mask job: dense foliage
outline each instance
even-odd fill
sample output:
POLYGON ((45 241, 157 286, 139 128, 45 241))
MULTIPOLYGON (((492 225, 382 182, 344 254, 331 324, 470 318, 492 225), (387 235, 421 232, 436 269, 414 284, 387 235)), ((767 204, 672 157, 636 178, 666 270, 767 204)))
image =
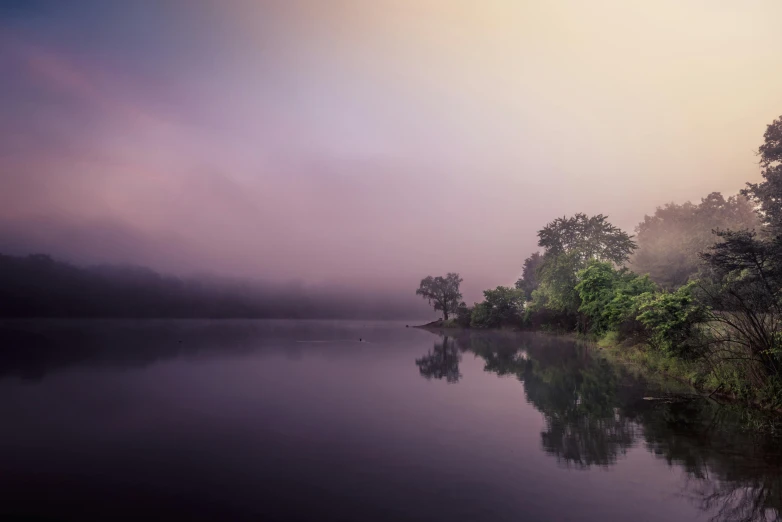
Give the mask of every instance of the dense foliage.
POLYGON ((540 286, 540 277, 539 270, 543 266, 544 258, 539 252, 535 252, 524 261, 522 269, 522 275, 517 281, 515 285, 516 289, 523 290, 526 300, 530 300, 534 291, 540 286))
POLYGON ((610 263, 594 262, 588 267, 578 273, 578 282, 575 287, 579 295, 581 304, 579 310, 589 321, 587 326, 590 331, 597 334, 603 334, 610 330, 619 330, 624 327, 625 332, 631 330, 633 326, 625 327, 627 323, 633 323, 639 312, 639 296, 653 294, 656 290, 656 285, 646 276, 640 276, 626 269, 616 269, 610 263))
POLYGON ((599 215, 589 217, 585 214, 579 213, 572 217, 558 218, 548 224, 538 232, 538 245, 545 248, 547 256, 555 256, 571 254, 576 257, 575 262, 584 265, 592 260, 605 261, 620 264, 626 261, 636 247, 633 238, 607 221, 607 216, 599 215))
POLYGON ((520 323, 524 300, 524 293, 518 289, 499 286, 495 289, 484 291, 484 301, 475 305, 472 313, 471 326, 477 328, 497 328, 516 325, 520 323))
POLYGON ((692 358, 698 354, 698 349, 703 347, 699 340, 700 335, 699 327, 707 318, 706 309, 693 298, 692 290, 695 283, 691 282, 671 292, 665 291, 657 293, 649 293, 638 296, 638 314, 636 318, 648 329, 647 340, 651 347, 682 358, 692 358))
POLYGON ((515 327, 554 330, 569 330, 597 338, 611 339, 610 343, 640 354, 640 358, 678 373, 695 384, 782 409, 782 117, 769 125, 759 151, 763 181, 748 185, 740 194, 726 198, 715 191, 697 203, 667 204, 645 218, 636 228, 637 240, 610 223, 604 214, 590 217, 584 214, 554 219, 538 232, 538 245, 545 249, 526 258, 515 290, 501 287, 486 291, 484 301, 474 305, 470 325, 477 328, 515 327))

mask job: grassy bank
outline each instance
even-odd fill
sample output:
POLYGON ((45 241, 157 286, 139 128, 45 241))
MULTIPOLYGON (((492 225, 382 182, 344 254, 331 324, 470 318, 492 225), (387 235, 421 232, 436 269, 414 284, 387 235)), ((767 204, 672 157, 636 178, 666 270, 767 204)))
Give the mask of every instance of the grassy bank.
MULTIPOLYGON (((595 355, 627 369, 646 380, 658 382, 677 382, 691 391, 726 405, 748 409, 742 416, 747 417, 747 425, 754 427, 778 426, 779 416, 772 422, 759 413, 775 412, 777 414, 782 413, 778 391, 772 388, 755 388, 747 385, 744 377, 736 370, 732 370, 730 366, 721 366, 719 370, 709 367, 703 360, 697 359, 689 361, 667 354, 644 343, 621 340, 617 332, 611 332, 598 338, 588 335, 580 335, 574 332, 550 330, 498 328, 499 329, 471 329, 477 332, 494 331, 526 331, 570 338, 576 341, 587 341, 593 346, 595 355)), ((436 321, 419 327, 436 333, 456 335, 461 332, 472 330, 461 327, 456 322, 452 321, 436 321)))
POLYGON ((637 371, 647 377, 659 376, 684 383, 703 393, 711 393, 715 389, 707 389, 700 377, 700 371, 695 364, 687 362, 667 356, 658 351, 651 350, 646 344, 632 344, 619 342, 617 335, 612 332, 596 340, 595 344, 601 357, 620 363, 637 371))
POLYGON ((642 343, 620 342, 616 334, 612 332, 594 341, 601 357, 617 362, 631 368, 649 378, 661 377, 687 384, 700 393, 714 399, 759 409, 782 413, 779 391, 775 387, 755 388, 749 386, 739 372, 729 367, 722 368, 719 373, 709 367, 701 360, 689 361, 673 357, 642 343))

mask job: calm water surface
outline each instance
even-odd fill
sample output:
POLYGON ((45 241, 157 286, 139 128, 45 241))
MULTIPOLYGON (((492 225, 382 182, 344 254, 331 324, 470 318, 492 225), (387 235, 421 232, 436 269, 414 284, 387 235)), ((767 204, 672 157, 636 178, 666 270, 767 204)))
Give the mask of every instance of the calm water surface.
POLYGON ((389 323, 344 323, 279 321, 0 321, 0 520, 260 520, 581 521, 776 520, 782 505, 782 449, 779 440, 742 430, 730 409, 672 394, 672 389, 646 383, 590 356, 588 348, 566 340, 534 334, 464 334, 454 338, 389 323))

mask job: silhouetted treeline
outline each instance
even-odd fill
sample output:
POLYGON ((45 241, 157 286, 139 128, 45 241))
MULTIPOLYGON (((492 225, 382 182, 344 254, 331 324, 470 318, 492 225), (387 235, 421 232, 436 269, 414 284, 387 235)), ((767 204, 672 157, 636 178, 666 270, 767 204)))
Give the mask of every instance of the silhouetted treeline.
POLYGON ((427 313, 408 298, 343 289, 308 287, 292 284, 266 284, 258 282, 213 277, 184 278, 162 275, 143 267, 113 266, 78 267, 41 254, 20 257, 0 255, 0 317, 38 317, 187 318, 304 318, 411 319, 427 313))

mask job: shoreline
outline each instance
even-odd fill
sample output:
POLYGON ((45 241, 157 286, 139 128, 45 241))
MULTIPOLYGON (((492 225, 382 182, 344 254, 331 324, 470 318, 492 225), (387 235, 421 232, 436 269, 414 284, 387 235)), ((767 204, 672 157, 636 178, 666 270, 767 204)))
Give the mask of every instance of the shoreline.
POLYGON ((574 341, 589 343, 596 356, 613 363, 635 371, 647 379, 666 379, 687 386, 696 394, 721 405, 733 405, 782 417, 782 409, 771 408, 756 400, 749 401, 721 391, 722 386, 708 387, 699 384, 687 374, 686 363, 665 358, 661 356, 659 358, 639 344, 626 346, 612 341, 606 338, 596 339, 572 332, 562 332, 513 328, 473 329, 450 325, 442 326, 442 319, 421 325, 414 325, 410 327, 436 333, 503 332, 530 333, 569 338, 574 341))

